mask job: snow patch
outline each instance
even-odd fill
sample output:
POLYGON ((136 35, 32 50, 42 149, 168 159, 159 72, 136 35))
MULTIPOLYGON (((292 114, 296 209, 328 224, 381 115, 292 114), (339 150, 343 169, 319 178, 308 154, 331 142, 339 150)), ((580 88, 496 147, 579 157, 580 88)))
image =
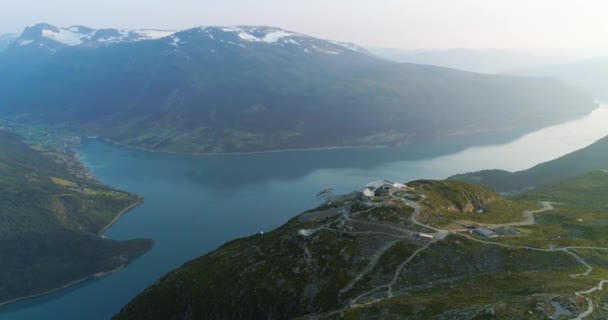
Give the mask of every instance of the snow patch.
POLYGON ((222 42, 233 45, 243 47, 241 48, 246 48, 246 46, 242 44, 237 43, 230 41, 222 41, 222 42))
POLYGON ((240 32, 238 36, 242 39, 248 41, 260 41, 260 39, 250 34, 244 32, 240 32))
POLYGON ((174 31, 156 30, 134 30, 132 31, 137 34, 142 38, 138 40, 143 40, 158 39, 170 36, 174 34, 175 33, 174 31))
POLYGON ((276 42, 281 39, 286 37, 293 36, 294 34, 287 32, 280 30, 282 31, 276 31, 268 33, 263 39, 262 41, 269 43, 273 43, 276 42))
POLYGON ((361 53, 365 52, 364 49, 357 45, 352 43, 346 43, 334 41, 328 41, 336 45, 349 50, 352 51, 361 53))
POLYGON ((45 29, 41 31, 43 36, 47 38, 52 39, 61 43, 72 46, 79 45, 83 43, 82 39, 85 35, 66 29, 59 29, 58 33, 51 30, 45 29))
MULTIPOLYGON (((141 29, 139 30, 113 30, 119 35, 115 36, 105 36, 97 39, 98 42, 103 43, 117 43, 127 41, 133 41, 154 40, 170 36, 176 33, 175 31, 157 30, 149 30, 141 29)), ((68 28, 57 28, 57 31, 46 29, 42 29, 42 36, 70 46, 75 46, 83 44, 84 42, 91 41, 100 30, 94 30, 91 32, 85 33, 81 33, 79 27, 73 26, 68 28)))
POLYGON ((31 44, 32 42, 33 44, 33 40, 20 40, 18 45, 21 46, 26 46, 31 44))
POLYGON ((249 33, 243 31, 239 33, 239 37, 243 40, 247 41, 260 42, 271 43, 275 43, 284 38, 296 35, 296 34, 280 30, 276 31, 273 31, 266 34, 263 38, 257 37, 249 33))
MULTIPOLYGON (((125 41, 129 38, 130 34, 130 30, 116 30, 119 34, 119 36, 105 36, 96 40, 99 42, 106 43, 117 43, 125 41)), ((88 37, 89 41, 91 39, 93 35, 96 35, 98 31, 95 31, 92 35, 88 37)))
POLYGON ((224 32, 239 32, 243 31, 243 29, 236 27, 221 27, 220 30, 224 32))
POLYGON ((321 48, 315 45, 312 46, 317 52, 322 53, 334 55, 339 55, 342 53, 338 52, 329 50, 321 48))
POLYGON ((172 36, 171 38, 173 41, 169 44, 174 47, 179 48, 179 44, 180 40, 177 36, 172 36))

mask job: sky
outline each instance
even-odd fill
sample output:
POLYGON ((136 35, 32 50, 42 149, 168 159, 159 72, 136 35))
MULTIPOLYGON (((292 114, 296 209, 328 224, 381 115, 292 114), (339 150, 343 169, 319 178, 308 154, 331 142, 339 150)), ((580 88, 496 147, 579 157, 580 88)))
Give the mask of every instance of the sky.
POLYGON ((602 0, 356 0, 126 0, 0 0, 0 33, 21 31, 26 26, 45 21, 58 26, 85 25, 93 27, 148 28, 177 30, 206 25, 265 25, 274 26, 322 38, 352 42, 371 47, 387 47, 411 49, 462 48, 491 48, 539 51, 566 49, 608 52, 608 1, 602 0))

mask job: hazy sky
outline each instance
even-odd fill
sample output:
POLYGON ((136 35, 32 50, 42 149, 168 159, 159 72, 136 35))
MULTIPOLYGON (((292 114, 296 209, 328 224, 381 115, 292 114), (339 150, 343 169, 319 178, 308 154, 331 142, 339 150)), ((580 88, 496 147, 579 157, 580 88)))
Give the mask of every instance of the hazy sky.
POLYGON ((381 0, 140 0, 0 0, 0 32, 19 32, 26 26, 41 22, 64 26, 79 24, 98 27, 183 29, 203 25, 271 25, 319 37, 354 42, 364 45, 382 47, 421 48, 481 48, 542 49, 569 48, 608 51, 608 1, 604 0, 381 0))

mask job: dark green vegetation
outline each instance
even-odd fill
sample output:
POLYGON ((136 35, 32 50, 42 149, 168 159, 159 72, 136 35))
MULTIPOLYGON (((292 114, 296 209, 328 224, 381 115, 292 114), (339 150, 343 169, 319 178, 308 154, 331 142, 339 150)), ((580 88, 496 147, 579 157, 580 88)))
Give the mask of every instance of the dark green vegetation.
POLYGON ((436 139, 447 136, 517 128, 526 129, 538 128, 588 113, 595 105, 587 94, 556 80, 477 74, 429 66, 395 63, 375 58, 359 49, 294 33, 272 43, 245 40, 240 36, 263 38, 267 35, 284 31, 263 27, 243 27, 238 29, 208 28, 187 30, 166 38, 91 48, 84 46, 56 46, 50 51, 31 45, 23 46, 15 45, 0 54, 0 71, 4 76, 0 80, 0 114, 17 117, 22 120, 63 125, 78 132, 145 149, 180 152, 221 152, 270 150, 296 148, 364 145, 368 146, 405 144, 415 140, 436 139))
POLYGON ((115 241, 101 238, 98 233, 115 219, 120 212, 141 202, 141 197, 111 189, 97 182, 71 155, 52 151, 36 151, 21 141, 19 137, 5 130, 0 130, 0 262, 0 303, 21 297, 38 294, 96 274, 111 271, 124 265, 150 248, 151 242, 147 240, 115 241))
POLYGON ((608 57, 602 57, 569 63, 559 64, 524 70, 517 71, 512 73, 529 76, 531 75, 538 76, 543 76, 556 78, 581 87, 592 93, 594 97, 604 100, 608 100, 608 57))
POLYGON ((463 181, 486 186, 501 192, 515 192, 559 181, 566 178, 580 175, 595 170, 604 170, 608 169, 608 137, 605 137, 590 146, 559 158, 545 163, 540 164, 532 168, 522 171, 513 173, 501 170, 489 170, 472 173, 463 174, 450 177, 450 179, 463 181))
POLYGON ((608 173, 594 172, 506 200, 490 189, 455 181, 416 181, 409 184, 414 190, 392 192, 368 202, 352 197, 305 213, 270 233, 236 240, 171 272, 137 297, 117 315, 116 319, 283 319, 289 318, 360 319, 546 319, 562 308, 569 320, 585 312, 590 305, 594 310, 590 319, 604 319, 608 297, 602 290, 592 294, 575 294, 597 286, 600 280, 608 279, 608 202, 604 195, 608 187, 608 173), (541 201, 568 202, 551 210, 537 214, 536 221, 528 225, 513 226, 519 233, 487 240, 465 231, 434 230, 414 223, 411 218, 417 207, 403 198, 417 199, 422 210, 417 219, 439 226, 464 217, 477 222, 520 222, 524 217, 523 211, 541 201), (432 242, 418 239, 419 230, 435 236, 432 242), (487 209, 483 215, 477 212, 480 208, 487 209))

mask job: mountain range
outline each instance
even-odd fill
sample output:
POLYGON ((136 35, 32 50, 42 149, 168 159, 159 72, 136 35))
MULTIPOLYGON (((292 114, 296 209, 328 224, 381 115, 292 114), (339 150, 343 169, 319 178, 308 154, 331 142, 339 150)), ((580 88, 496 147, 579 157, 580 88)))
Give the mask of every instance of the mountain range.
POLYGON ((409 50, 393 48, 369 48, 368 50, 379 57, 398 62, 432 65, 474 72, 495 74, 502 73, 517 69, 525 69, 568 62, 575 60, 575 58, 565 55, 558 55, 538 54, 520 51, 493 49, 449 49, 409 50))
POLYGON ((320 39, 272 27, 199 27, 177 32, 170 31, 95 29, 79 26, 64 28, 41 24, 27 29, 0 54, 0 69, 6 76, 0 79, 0 115, 17 118, 24 121, 56 125, 90 136, 149 150, 197 153, 242 152, 316 147, 398 145, 420 140, 514 128, 538 128, 588 113, 595 105, 590 96, 580 90, 552 79, 477 74, 430 66, 390 62, 375 57, 359 46, 320 39))
POLYGON ((510 74, 526 76, 541 76, 557 78, 585 89, 598 99, 608 101, 608 57, 598 57, 594 58, 572 62, 518 70, 513 70, 509 72, 510 74))
POLYGON ((22 34, 14 39, 9 46, 14 47, 25 47, 54 51, 60 48, 68 46, 76 46, 92 48, 114 44, 134 42, 146 40, 157 39, 172 35, 176 31, 156 30, 149 30, 143 29, 139 30, 107 29, 95 29, 83 26, 73 26, 65 28, 56 27, 46 23, 42 23, 31 27, 27 27, 22 34))

